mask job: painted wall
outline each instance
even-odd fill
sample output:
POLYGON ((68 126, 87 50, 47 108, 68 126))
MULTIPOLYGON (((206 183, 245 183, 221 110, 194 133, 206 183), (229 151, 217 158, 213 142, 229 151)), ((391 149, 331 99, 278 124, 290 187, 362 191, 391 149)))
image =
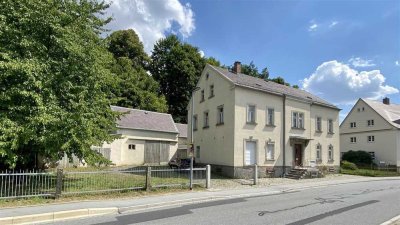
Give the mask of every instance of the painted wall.
MULTIPOLYGON (((194 99, 194 115, 197 115, 198 121, 197 130, 193 132, 195 151, 199 145, 200 147, 200 157, 196 157, 196 163, 204 163, 224 165, 233 165, 233 156, 232 151, 234 148, 234 93, 233 84, 221 76, 216 74, 208 65, 203 71, 197 85, 200 89, 191 97, 194 99), (217 125, 217 107, 223 105, 224 111, 224 124, 220 125, 217 125), (204 114, 205 110, 209 112, 209 128, 203 128, 204 114), (214 85, 214 96, 210 98, 210 85, 214 85), (205 100, 201 103, 201 90, 204 90, 205 94, 205 100), (209 74, 207 79, 207 73, 209 74)), ((191 102, 189 102, 188 109, 188 142, 191 142, 191 125, 192 119, 191 102)))

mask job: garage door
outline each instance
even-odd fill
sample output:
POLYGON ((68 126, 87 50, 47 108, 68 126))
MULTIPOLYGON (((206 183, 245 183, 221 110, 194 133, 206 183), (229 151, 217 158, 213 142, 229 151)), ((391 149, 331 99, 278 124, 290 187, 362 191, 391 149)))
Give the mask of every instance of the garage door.
POLYGON ((170 147, 170 143, 169 142, 151 141, 147 141, 145 142, 144 163, 149 164, 154 164, 167 163, 169 160, 170 147))
POLYGON ((256 162, 256 142, 254 141, 246 141, 245 158, 245 165, 254 165, 256 162))

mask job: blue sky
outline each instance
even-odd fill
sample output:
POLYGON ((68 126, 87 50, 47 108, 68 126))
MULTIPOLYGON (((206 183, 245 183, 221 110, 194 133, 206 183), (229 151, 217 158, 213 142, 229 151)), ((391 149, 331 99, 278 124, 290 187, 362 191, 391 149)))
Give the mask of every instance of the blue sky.
POLYGON ((290 84, 295 84, 336 104, 344 110, 340 113, 342 119, 359 97, 381 100, 383 96, 389 96, 392 103, 400 103, 400 1, 279 1, 243 0, 196 0, 192 1, 182 0, 138 0, 134 1, 119 0, 115 2, 126 7, 111 7, 115 19, 111 25, 113 29, 123 29, 132 28, 138 32, 148 51, 157 39, 163 37, 168 33, 176 33, 185 41, 198 47, 207 56, 212 56, 229 66, 236 60, 246 63, 253 61, 260 70, 267 66, 272 77, 283 76, 290 84))

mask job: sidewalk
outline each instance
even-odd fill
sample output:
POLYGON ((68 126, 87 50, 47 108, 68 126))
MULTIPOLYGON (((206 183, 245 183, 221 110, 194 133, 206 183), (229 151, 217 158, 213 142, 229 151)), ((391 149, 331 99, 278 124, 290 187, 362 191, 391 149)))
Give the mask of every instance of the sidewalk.
POLYGON ((116 213, 123 213, 129 211, 135 211, 153 208, 198 203, 208 201, 232 198, 243 197, 278 194, 288 192, 317 187, 359 182, 367 182, 392 179, 400 179, 400 177, 373 178, 369 177, 356 177, 353 179, 334 179, 317 181, 319 179, 303 180, 300 182, 296 182, 285 184, 280 183, 267 186, 247 186, 241 189, 211 189, 203 191, 197 191, 182 193, 169 194, 158 196, 149 196, 137 198, 94 201, 72 202, 68 203, 43 205, 0 209, 0 224, 17 224, 37 222, 52 221, 63 219, 83 217, 96 215, 116 213))

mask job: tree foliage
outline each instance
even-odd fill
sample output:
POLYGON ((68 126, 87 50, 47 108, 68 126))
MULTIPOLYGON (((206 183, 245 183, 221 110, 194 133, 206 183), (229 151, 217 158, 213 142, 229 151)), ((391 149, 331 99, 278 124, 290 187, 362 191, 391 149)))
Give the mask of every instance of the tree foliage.
POLYGON ((176 122, 187 122, 187 107, 194 88, 206 63, 200 54, 198 48, 186 43, 182 43, 174 34, 158 41, 155 45, 151 58, 152 60, 150 69, 152 76, 160 83, 160 90, 163 95, 165 95, 168 105, 168 113, 172 114, 176 122))
POLYGON ((112 60, 112 56, 108 52, 104 43, 99 34, 108 20, 97 17, 107 8, 106 4, 92 0, 66 0, 62 1, 54 0, 43 1, 39 0, 2 0, 0 4, 0 155, 3 163, 10 167, 27 165, 30 159, 37 154, 54 159, 59 159, 65 153, 70 156, 74 154, 80 158, 88 158, 95 162, 98 155, 89 149, 91 145, 98 145, 105 141, 114 140, 110 134, 115 128, 115 121, 118 115, 111 111, 108 88, 114 82, 108 68, 112 60))
POLYGON ((115 84, 111 90, 113 94, 113 104, 124 107, 143 109, 151 111, 166 112, 167 110, 167 104, 164 96, 159 94, 159 84, 147 73, 146 68, 149 67, 150 58, 144 50, 144 48, 137 35, 133 30, 121 30, 112 33, 107 39, 108 43, 108 48, 115 58, 111 71, 115 74, 115 84))

